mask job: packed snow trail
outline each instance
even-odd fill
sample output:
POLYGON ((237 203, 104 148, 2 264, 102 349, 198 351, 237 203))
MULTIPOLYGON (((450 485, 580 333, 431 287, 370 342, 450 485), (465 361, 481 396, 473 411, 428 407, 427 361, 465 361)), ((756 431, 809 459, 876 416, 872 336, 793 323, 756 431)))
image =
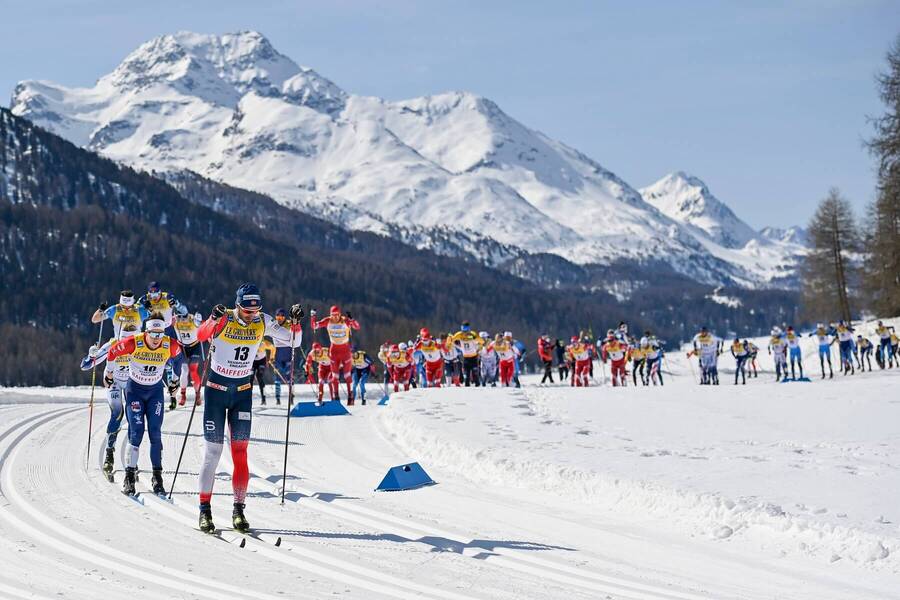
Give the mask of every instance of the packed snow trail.
MULTIPOLYGON (((352 416, 293 419, 285 506, 280 505, 285 407, 254 407, 247 515, 259 538, 247 537, 243 548, 197 531, 197 472, 202 457, 201 422, 196 416, 172 504, 148 494, 147 471, 139 484, 144 506, 120 494, 122 475, 117 452, 116 484, 107 483, 94 456, 84 470, 85 390, 5 390, 0 396, 0 558, 5 566, 0 594, 8 597, 259 598, 289 597, 404 598, 600 598, 653 600, 758 599, 763 598, 900 599, 896 554, 898 516, 889 501, 898 481, 896 422, 900 405, 887 391, 900 385, 900 370, 878 371, 835 381, 775 385, 768 370, 745 386, 696 387, 682 354, 670 353, 665 388, 538 387, 527 378, 524 389, 417 390, 392 396, 388 404, 351 407, 352 416), (418 459, 439 484, 409 492, 379 493, 372 491, 388 468, 418 459), (833 561, 828 552, 843 543, 842 555, 833 561), (756 506, 772 506, 772 514, 753 512, 756 506)), ((165 414, 164 466, 173 469, 189 415, 189 408, 165 414)), ((226 450, 218 474, 212 512, 219 527, 230 524, 230 459, 226 450)), ((94 448, 100 448, 105 407, 95 417, 94 448)), ((309 386, 298 386, 300 400, 311 400, 309 386)), ((142 447, 141 466, 149 467, 147 449, 142 447)), ((225 529, 227 539, 244 539, 225 529)))

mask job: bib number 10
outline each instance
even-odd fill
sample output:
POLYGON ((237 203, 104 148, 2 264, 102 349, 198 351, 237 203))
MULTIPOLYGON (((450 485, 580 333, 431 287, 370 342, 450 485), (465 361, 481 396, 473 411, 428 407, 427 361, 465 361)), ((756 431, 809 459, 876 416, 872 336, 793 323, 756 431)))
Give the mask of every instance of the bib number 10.
POLYGON ((248 360, 250 348, 246 346, 240 346, 234 348, 234 360, 239 361, 244 361, 248 360))

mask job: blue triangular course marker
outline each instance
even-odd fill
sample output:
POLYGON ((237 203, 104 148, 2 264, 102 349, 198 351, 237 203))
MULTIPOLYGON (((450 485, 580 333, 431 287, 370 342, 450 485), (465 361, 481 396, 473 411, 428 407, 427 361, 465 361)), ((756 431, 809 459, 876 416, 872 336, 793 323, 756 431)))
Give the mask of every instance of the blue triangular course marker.
POLYGON ((409 464, 391 467, 375 491, 395 491, 410 490, 435 483, 418 463, 414 462, 409 464))
POLYGON ((315 402, 298 402, 291 411, 291 417, 298 417, 333 416, 349 415, 349 412, 340 401, 335 400, 324 402, 321 406, 317 406, 315 402))
POLYGON ((781 380, 781 383, 796 382, 811 382, 811 380, 807 377, 802 377, 798 378, 786 378, 781 380))

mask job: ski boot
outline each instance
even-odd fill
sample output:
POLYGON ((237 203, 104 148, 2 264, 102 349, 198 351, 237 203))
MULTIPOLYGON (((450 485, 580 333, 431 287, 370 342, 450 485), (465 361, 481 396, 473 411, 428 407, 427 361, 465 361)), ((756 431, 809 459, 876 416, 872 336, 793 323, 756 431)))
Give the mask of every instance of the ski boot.
POLYGON ((153 493, 159 496, 164 496, 166 492, 165 489, 162 478, 162 469, 153 469, 151 481, 152 489, 153 493))
POLYGON ((194 402, 195 406, 201 406, 202 402, 202 398, 200 389, 199 388, 195 388, 195 400, 194 402))
POLYGON ((354 399, 354 395, 351 391, 348 394, 347 406, 351 406, 354 405, 355 397, 354 399))
POLYGON ((245 506, 243 503, 234 503, 232 518, 233 528, 240 533, 245 533, 249 532, 250 528, 249 524, 244 515, 243 510, 245 506))
POLYGON ((261 406, 266 406, 266 400, 265 396, 261 396, 261 406))
POLYGON ((125 476, 124 480, 122 493, 128 496, 135 496, 136 492, 135 487, 135 469, 132 467, 127 467, 125 470, 125 476))
POLYGON ((182 389, 180 394, 180 398, 178 404, 183 407, 186 403, 186 390, 182 389))
POLYGON ((216 532, 215 526, 212 519, 211 509, 211 505, 207 503, 200 503, 199 528, 201 532, 212 534, 216 532))
POLYGON ((170 397, 169 410, 171 411, 176 409, 176 399, 174 395, 171 395, 170 397))
POLYGON ((105 458, 103 465, 102 470, 104 474, 110 482, 113 482, 114 460, 114 448, 107 448, 105 458))
POLYGON ((366 405, 366 400, 365 396, 361 396, 361 403, 362 405, 366 405))

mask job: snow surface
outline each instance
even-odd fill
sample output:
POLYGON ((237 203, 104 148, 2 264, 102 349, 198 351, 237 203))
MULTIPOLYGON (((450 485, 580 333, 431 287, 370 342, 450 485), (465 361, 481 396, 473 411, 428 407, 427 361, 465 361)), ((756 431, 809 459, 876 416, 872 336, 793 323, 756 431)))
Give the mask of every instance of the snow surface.
MULTIPOLYGON (((252 476, 247 515, 264 541, 249 539, 244 549, 196 532, 196 475, 203 451, 196 417, 172 505, 143 493, 143 506, 120 495, 121 469, 112 486, 99 474, 99 452, 108 412, 101 398, 95 398, 93 455, 85 468, 86 388, 4 389, 0 395, 0 558, 0 596, 20 598, 287 598, 592 598, 674 600, 727 599, 900 599, 900 519, 895 496, 900 487, 899 368, 819 381, 811 344, 804 347, 811 383, 775 384, 769 357, 763 351, 761 376, 744 386, 732 386, 725 357, 721 387, 698 387, 682 351, 667 355, 665 387, 633 388, 541 386, 529 375, 522 389, 465 389, 419 390, 393 395, 387 404, 351 407, 352 416, 292 419, 285 506, 280 503, 285 409, 255 406, 250 456, 252 476), (409 492, 379 493, 372 491, 389 467, 417 459, 438 484, 409 492)), ((166 483, 170 483, 190 411, 183 408, 164 416, 166 483)), ((230 454, 223 453, 213 511, 219 525, 226 524, 230 506, 230 454)), ((369 398, 380 398, 380 385, 369 385, 369 398)), ((310 387, 299 387, 301 400, 310 401, 310 387)), ((145 442, 140 464, 149 464, 145 442)))
POLYGON ((328 79, 278 53, 260 33, 249 31, 219 36, 184 32, 158 37, 140 46, 92 88, 69 88, 46 81, 23 81, 15 88, 11 110, 79 145, 143 169, 161 171, 188 169, 231 185, 266 193, 283 204, 327 218, 349 228, 393 233, 411 244, 441 250, 432 233, 459 238, 459 243, 489 264, 511 257, 492 255, 490 240, 520 251, 554 253, 580 264, 607 263, 620 259, 666 261, 677 271, 707 283, 781 284, 793 269, 798 245, 757 235, 698 181, 679 173, 666 177, 647 198, 591 158, 514 120, 488 99, 464 91, 394 102, 347 94, 328 79))

